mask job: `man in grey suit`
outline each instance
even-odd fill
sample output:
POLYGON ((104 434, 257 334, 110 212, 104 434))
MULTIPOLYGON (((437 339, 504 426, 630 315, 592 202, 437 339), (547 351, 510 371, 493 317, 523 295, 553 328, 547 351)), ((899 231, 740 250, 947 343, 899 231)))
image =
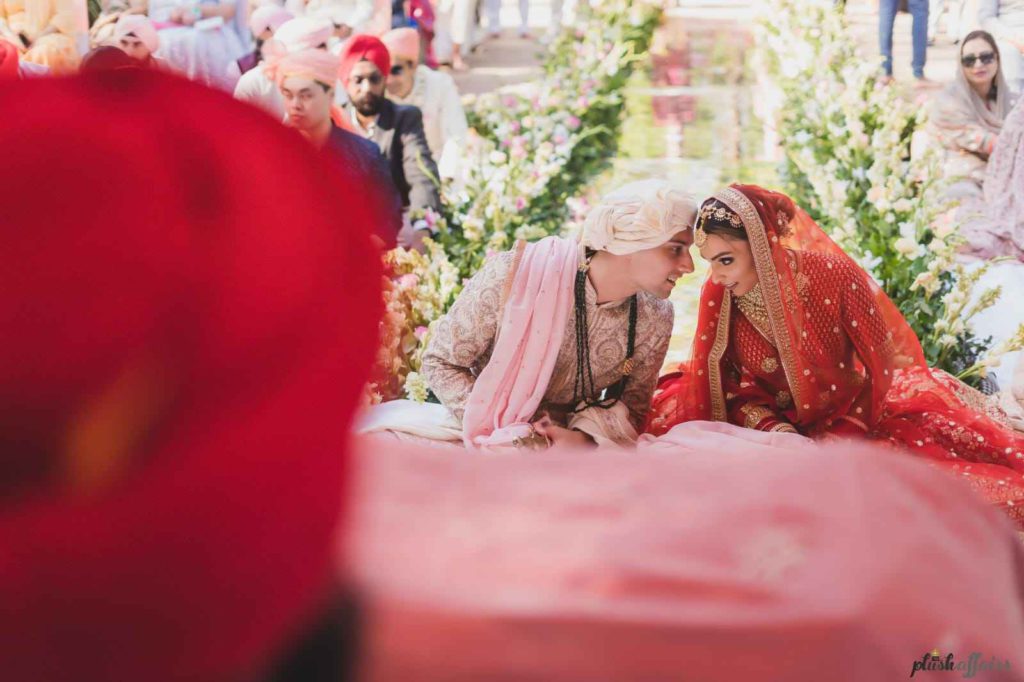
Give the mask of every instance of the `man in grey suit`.
MULTIPOLYGON (((421 111, 417 107, 397 105, 385 97, 385 82, 390 69, 390 57, 384 44, 373 36, 359 35, 352 38, 343 54, 339 77, 346 88, 349 100, 344 109, 345 122, 355 131, 378 145, 389 163, 394 183, 402 198, 403 208, 414 211, 430 208, 440 210, 439 173, 429 148, 424 131, 421 111)), ((401 244, 416 246, 429 232, 424 221, 407 224, 399 238, 401 244)))

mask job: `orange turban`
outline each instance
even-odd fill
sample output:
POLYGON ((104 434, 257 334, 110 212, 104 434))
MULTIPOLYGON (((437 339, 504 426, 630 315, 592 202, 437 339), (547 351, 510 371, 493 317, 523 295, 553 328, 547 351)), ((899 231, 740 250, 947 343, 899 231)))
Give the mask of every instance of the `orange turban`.
POLYGON ((390 71, 391 59, 387 48, 381 40, 371 35, 361 34, 351 38, 342 54, 339 72, 339 79, 343 82, 347 82, 350 74, 355 65, 364 60, 372 62, 385 77, 390 71))
POLYGON ((19 57, 17 49, 13 44, 4 40, 0 39, 0 78, 17 78, 19 73, 19 57))
POLYGON ((381 39, 388 50, 392 58, 403 58, 418 62, 420 57, 420 38, 417 30, 410 27, 402 27, 390 31, 384 34, 381 39))

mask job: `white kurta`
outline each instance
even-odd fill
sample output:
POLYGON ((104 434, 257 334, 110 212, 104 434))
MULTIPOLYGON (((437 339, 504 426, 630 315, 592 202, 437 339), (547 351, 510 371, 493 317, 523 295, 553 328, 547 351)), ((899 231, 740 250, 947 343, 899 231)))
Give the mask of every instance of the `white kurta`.
MULTIPOLYGON (((233 3, 236 9, 235 17, 218 26, 211 18, 198 23, 200 28, 189 26, 176 26, 160 29, 159 33, 161 45, 156 55, 165 60, 172 68, 190 79, 211 87, 232 92, 236 84, 229 67, 251 47, 251 36, 246 24, 247 4, 241 0, 224 0, 224 4, 233 3)), ((174 9, 187 6, 185 0, 149 0, 148 16, 156 23, 168 22, 174 9)), ((221 3, 200 2, 199 5, 221 3)))
POLYGON ((240 77, 234 91, 234 98, 252 104, 264 110, 278 120, 282 120, 284 116, 284 102, 278 88, 266 75, 262 63, 248 71, 240 77))
POLYGON ((439 172, 442 178, 457 178, 462 153, 465 147, 468 130, 466 117, 457 88, 451 76, 434 70, 424 65, 418 65, 416 72, 413 87, 408 96, 403 98, 388 95, 397 104, 417 106, 422 111, 424 128, 431 153, 437 161, 439 172))

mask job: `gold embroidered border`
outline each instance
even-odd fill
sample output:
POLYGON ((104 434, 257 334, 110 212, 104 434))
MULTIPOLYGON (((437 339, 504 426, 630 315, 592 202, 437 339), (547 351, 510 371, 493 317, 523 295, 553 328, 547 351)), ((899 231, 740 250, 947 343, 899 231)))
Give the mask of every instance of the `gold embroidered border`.
POLYGON ((713 421, 727 421, 726 404, 723 393, 721 371, 721 361, 728 346, 732 297, 730 291, 724 291, 719 313, 715 339, 710 352, 708 362, 708 368, 710 389, 711 417, 713 421))
POLYGON ((759 424, 766 418, 774 417, 775 413, 771 409, 761 406, 756 406, 748 404, 742 407, 740 411, 744 416, 744 427, 750 429, 756 429, 759 424))
POLYGON ((755 207, 745 195, 730 186, 715 194, 715 198, 720 200, 735 211, 743 220, 753 255, 763 298, 768 309, 769 317, 778 352, 799 414, 804 403, 797 377, 797 365, 795 352, 786 325, 779 276, 772 259, 771 248, 766 230, 762 224, 755 207))

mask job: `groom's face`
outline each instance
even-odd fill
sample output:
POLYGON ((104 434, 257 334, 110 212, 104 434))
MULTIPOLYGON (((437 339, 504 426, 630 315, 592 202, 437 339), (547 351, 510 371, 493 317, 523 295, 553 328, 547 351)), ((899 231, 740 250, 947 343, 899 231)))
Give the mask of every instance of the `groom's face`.
POLYGON ((677 233, 666 243, 658 247, 637 252, 629 256, 629 267, 632 279, 641 289, 661 298, 669 298, 678 278, 695 270, 690 249, 693 239, 693 230, 687 229, 677 233))

